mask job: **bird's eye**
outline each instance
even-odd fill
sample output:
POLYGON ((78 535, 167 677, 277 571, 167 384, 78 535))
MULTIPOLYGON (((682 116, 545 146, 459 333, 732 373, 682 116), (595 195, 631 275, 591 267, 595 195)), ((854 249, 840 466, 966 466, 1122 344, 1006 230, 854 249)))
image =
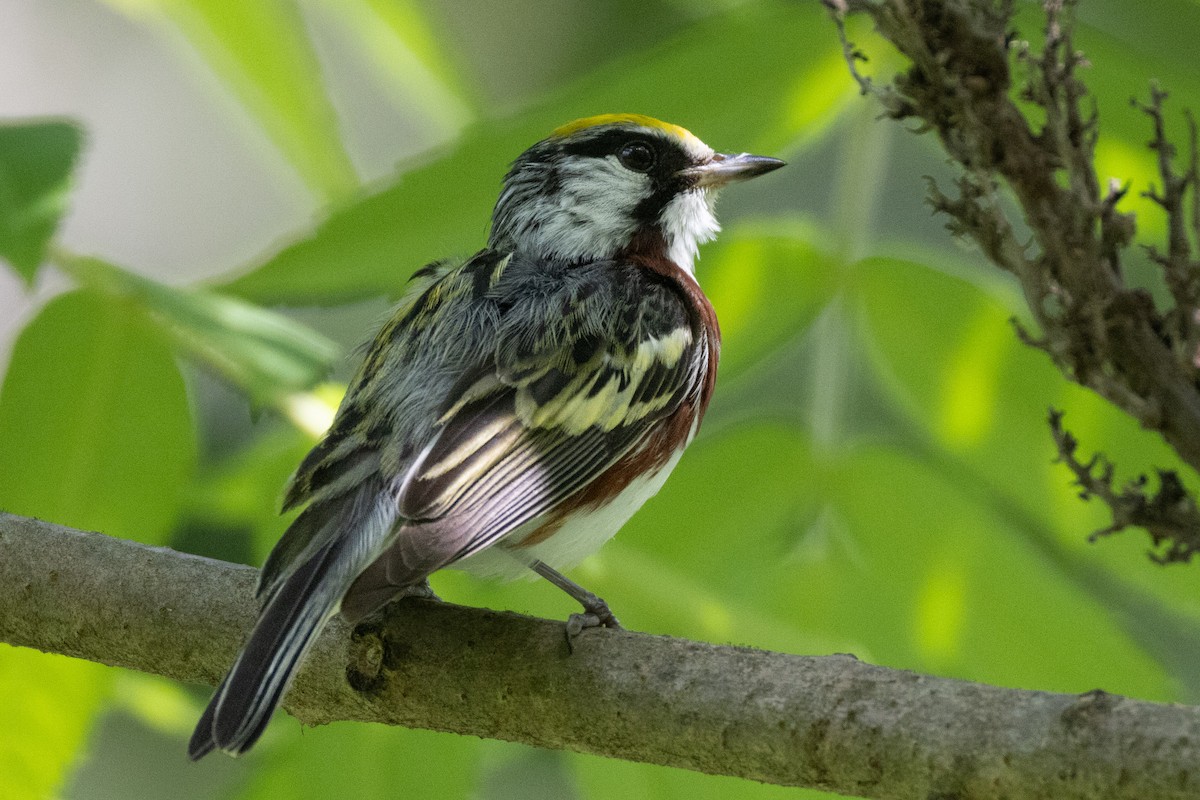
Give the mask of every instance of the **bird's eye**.
POLYGON ((648 172, 655 164, 655 153, 649 145, 641 141, 633 141, 622 146, 617 155, 620 163, 626 168, 636 172, 643 173, 648 172))

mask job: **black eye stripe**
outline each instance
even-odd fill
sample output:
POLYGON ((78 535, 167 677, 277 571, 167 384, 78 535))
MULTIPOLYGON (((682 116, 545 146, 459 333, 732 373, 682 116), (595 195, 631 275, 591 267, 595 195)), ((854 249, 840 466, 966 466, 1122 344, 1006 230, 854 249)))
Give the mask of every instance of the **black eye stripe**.
POLYGON ((662 137, 627 129, 611 129, 579 138, 573 138, 561 145, 563 154, 602 158, 610 156, 618 156, 623 147, 635 141, 645 143, 655 154, 655 164, 650 173, 653 177, 664 179, 691 165, 690 156, 686 153, 681 143, 666 140, 662 137))
POLYGON ((563 153, 571 155, 587 156, 600 158, 616 154, 622 146, 630 140, 631 136, 630 131, 618 130, 609 130, 582 138, 573 139, 563 144, 563 153))
POLYGON ((619 154, 623 147, 633 142, 642 142, 655 153, 656 160, 678 162, 680 168, 686 165, 688 158, 681 143, 665 139, 661 136, 643 132, 636 129, 612 129, 578 138, 572 138, 561 145, 563 154, 597 157, 615 156, 619 154))
POLYGON ((676 194, 685 188, 686 181, 679 173, 694 163, 682 143, 636 129, 618 128, 573 137, 560 145, 562 154, 598 158, 619 157, 623 148, 634 142, 641 142, 650 148, 654 156, 653 163, 645 173, 650 178, 652 186, 652 193, 640 202, 634 210, 634 217, 646 224, 656 223, 663 208, 676 194))

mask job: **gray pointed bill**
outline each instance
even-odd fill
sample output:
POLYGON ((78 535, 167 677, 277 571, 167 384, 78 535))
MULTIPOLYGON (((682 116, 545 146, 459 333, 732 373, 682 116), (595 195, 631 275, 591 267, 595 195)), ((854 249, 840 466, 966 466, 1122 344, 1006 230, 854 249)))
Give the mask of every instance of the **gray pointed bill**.
POLYGON ((768 173, 784 166, 786 162, 775 158, 744 153, 732 155, 718 153, 707 163, 684 170, 682 174, 694 180, 697 187, 704 188, 718 188, 732 182, 744 180, 768 173))

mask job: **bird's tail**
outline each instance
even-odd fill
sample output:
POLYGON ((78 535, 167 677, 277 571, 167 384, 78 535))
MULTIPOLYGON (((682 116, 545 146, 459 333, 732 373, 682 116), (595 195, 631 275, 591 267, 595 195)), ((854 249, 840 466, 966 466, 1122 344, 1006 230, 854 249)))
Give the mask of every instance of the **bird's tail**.
POLYGON ((372 561, 391 522, 377 506, 357 520, 359 524, 337 532, 273 588, 249 638, 198 723, 189 744, 188 756, 196 761, 216 748, 234 755, 244 753, 259 739, 290 683, 298 666, 326 623, 337 611, 339 602, 357 575, 372 561))

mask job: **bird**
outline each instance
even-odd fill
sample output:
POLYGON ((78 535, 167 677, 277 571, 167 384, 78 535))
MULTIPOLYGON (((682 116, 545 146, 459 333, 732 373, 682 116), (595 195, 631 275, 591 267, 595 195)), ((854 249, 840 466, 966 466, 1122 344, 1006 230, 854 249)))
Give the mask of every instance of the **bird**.
POLYGON ((595 626, 621 627, 606 603, 561 573, 600 547, 660 488, 697 432, 713 392, 721 343, 717 316, 693 274, 699 247, 719 232, 713 204, 721 187, 775 170, 785 163, 773 157, 718 153, 686 129, 640 114, 603 114, 566 123, 523 152, 504 176, 485 247, 466 260, 433 262, 412 274, 395 310, 372 339, 326 434, 299 464, 284 493, 283 511, 300 511, 267 558, 256 587, 260 613, 248 639, 195 727, 187 752, 194 761, 215 750, 239 756, 259 739, 307 652, 326 623, 338 613, 354 624, 398 597, 427 590, 430 573, 452 566, 504 580, 537 573, 563 589, 583 607, 566 622, 569 636, 595 626))

